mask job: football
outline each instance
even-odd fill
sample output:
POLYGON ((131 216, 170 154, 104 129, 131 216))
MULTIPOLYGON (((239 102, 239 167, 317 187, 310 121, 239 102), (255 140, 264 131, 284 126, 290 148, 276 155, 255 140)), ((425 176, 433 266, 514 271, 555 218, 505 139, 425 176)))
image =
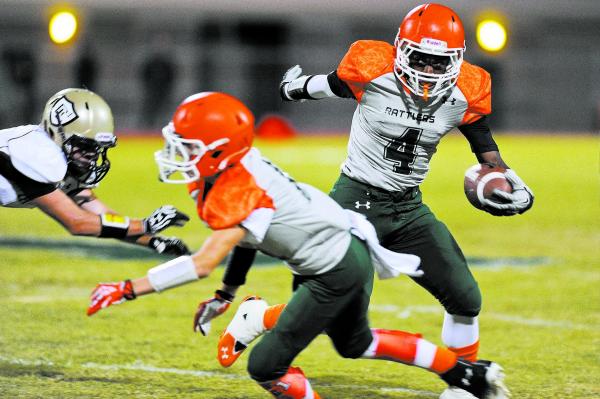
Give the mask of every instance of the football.
POLYGON ((512 192, 512 187, 510 183, 505 177, 504 173, 506 169, 501 167, 488 164, 476 164, 466 170, 464 181, 464 191, 467 198, 472 205, 479 209, 484 209, 484 199, 490 200, 496 202, 502 202, 502 200, 493 196, 493 190, 498 189, 510 193, 512 192))

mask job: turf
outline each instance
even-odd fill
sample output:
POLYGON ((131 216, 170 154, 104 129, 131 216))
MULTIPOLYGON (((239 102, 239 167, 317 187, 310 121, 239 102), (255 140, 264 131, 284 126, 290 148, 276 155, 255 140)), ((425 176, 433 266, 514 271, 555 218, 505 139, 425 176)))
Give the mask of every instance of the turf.
MULTIPOLYGON (((204 281, 108 309, 91 318, 85 316, 88 294, 97 282, 140 276, 163 259, 145 250, 110 241, 71 237, 57 224, 38 211, 0 208, 0 398, 109 398, 113 397, 239 399, 268 397, 245 375, 246 355, 230 369, 221 369, 216 361, 216 338, 234 312, 214 321, 213 332, 207 339, 191 332, 192 316, 197 302, 210 296, 221 280, 222 269, 204 281)), ((470 260, 484 296, 484 308, 481 317, 481 356, 499 361, 507 371, 507 382, 516 398, 590 399, 600 396, 600 312, 599 267, 600 230, 597 139, 590 136, 536 136, 498 135, 497 139, 505 159, 533 189, 536 196, 534 208, 525 215, 498 219, 470 207, 462 192, 462 172, 475 162, 464 138, 452 134, 442 141, 423 189, 425 201, 450 228, 470 260)), ((320 336, 294 363, 301 366, 324 398, 435 398, 444 387, 440 379, 422 370, 381 361, 339 359, 326 338, 320 336)), ((196 212, 183 187, 159 184, 151 153, 162 145, 156 138, 122 139, 110 155, 113 168, 96 194, 120 213, 143 217, 159 206, 170 202, 192 215, 196 212)), ((407 278, 376 282, 370 316, 373 326, 420 332, 439 345, 443 310, 430 295, 407 278)), ((327 191, 335 180, 345 153, 345 137, 313 137, 281 142, 257 142, 263 153, 299 180, 309 182, 327 191)), ((256 292, 273 303, 289 299, 291 276, 283 266, 253 268, 239 296, 256 292)), ((197 249, 209 231, 195 217, 186 227, 166 231, 183 239, 197 249)))

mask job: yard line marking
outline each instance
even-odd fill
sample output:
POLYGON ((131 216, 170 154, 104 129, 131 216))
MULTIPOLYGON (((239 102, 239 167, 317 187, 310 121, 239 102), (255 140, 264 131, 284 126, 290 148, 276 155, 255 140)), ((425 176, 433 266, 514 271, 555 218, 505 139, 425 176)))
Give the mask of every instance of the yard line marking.
MULTIPOLYGON (((92 362, 87 362, 79 365, 79 367, 100 370, 116 371, 121 370, 128 370, 155 373, 186 375, 198 377, 221 378, 235 380, 246 380, 250 381, 250 377, 237 374, 228 374, 216 371, 206 371, 185 369, 158 367, 147 365, 138 360, 130 365, 108 364, 103 364, 92 362)), ((354 389, 375 390, 385 392, 405 393, 429 397, 438 397, 439 394, 429 391, 419 390, 397 387, 375 387, 368 385, 338 385, 323 383, 325 384, 314 384, 315 387, 334 387, 348 389, 354 389)), ((70 367, 77 366, 70 363, 62 366, 51 361, 43 359, 30 360, 18 358, 7 357, 0 354, 0 362, 24 366, 70 367)))
MULTIPOLYGON (((570 330, 584 330, 597 331, 600 327, 593 325, 587 325, 579 324, 564 320, 548 320, 536 318, 529 318, 521 316, 498 313, 493 312, 489 313, 484 312, 483 317, 528 326, 554 328, 560 328, 570 330)), ((420 305, 401 307, 391 304, 383 304, 381 305, 371 305, 370 310, 383 313, 396 313, 396 317, 402 319, 407 319, 414 313, 438 314, 443 315, 443 310, 438 306, 432 306, 420 305)))
POLYGON ((219 372, 205 371, 185 369, 169 368, 165 368, 146 365, 139 361, 129 365, 108 365, 90 362, 84 363, 80 367, 103 370, 131 370, 155 373, 162 373, 184 375, 188 375, 200 377, 209 377, 229 379, 249 379, 239 375, 227 374, 219 372))

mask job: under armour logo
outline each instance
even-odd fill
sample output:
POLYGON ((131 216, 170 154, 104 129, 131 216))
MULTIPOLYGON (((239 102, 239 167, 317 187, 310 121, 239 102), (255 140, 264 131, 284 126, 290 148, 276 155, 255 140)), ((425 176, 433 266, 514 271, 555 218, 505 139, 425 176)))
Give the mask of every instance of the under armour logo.
POLYGON ((370 209, 370 204, 372 204, 368 201, 365 203, 361 203, 358 201, 355 202, 355 207, 356 209, 360 209, 361 206, 363 206, 367 209, 370 209))
POLYGON ((458 99, 453 98, 449 99, 446 97, 443 101, 444 103, 449 102, 450 102, 450 105, 454 106, 457 100, 458 99))
POLYGON ((221 356, 222 359, 226 359, 230 356, 227 353, 227 349, 228 348, 224 347, 222 348, 221 349, 222 353, 223 352, 221 356))

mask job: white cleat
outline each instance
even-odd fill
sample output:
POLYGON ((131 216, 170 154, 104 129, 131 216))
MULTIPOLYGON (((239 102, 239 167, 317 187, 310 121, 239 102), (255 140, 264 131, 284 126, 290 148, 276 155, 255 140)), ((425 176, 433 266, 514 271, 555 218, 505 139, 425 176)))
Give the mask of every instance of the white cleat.
POLYGON ((267 302, 256 296, 247 296, 240 305, 231 321, 219 338, 217 358, 220 364, 224 367, 230 367, 239 357, 250 343, 261 335, 266 331, 263 320, 265 311, 268 306, 267 302))

